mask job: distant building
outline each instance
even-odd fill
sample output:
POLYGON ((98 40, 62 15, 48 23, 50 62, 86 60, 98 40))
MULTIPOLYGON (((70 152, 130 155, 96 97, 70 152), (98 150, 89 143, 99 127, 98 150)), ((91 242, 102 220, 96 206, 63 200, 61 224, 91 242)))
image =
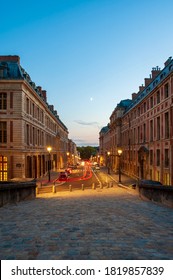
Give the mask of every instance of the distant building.
POLYGON ((20 58, 17 56, 0 56, 0 181, 4 181, 16 178, 37 178, 45 174, 48 170, 50 168, 55 170, 64 166, 67 162, 67 158, 66 154, 68 149, 68 130, 67 128, 60 119, 53 105, 49 105, 47 101, 46 91, 36 85, 31 79, 29 75, 20 65, 20 58), (50 155, 47 149, 48 145, 52 148, 50 155))
MULTIPOLYGON (((106 148, 110 152, 111 164, 112 170, 116 171, 118 168, 119 161, 117 156, 119 147, 123 152, 121 158, 121 167, 124 173, 137 178, 142 178, 156 180, 161 182, 166 185, 173 185, 173 103, 173 61, 171 57, 165 62, 164 68, 162 70, 157 67, 153 68, 150 77, 145 79, 145 84, 139 87, 139 93, 132 93, 132 100, 122 100, 116 107, 110 117, 109 140, 110 146, 106 148)), ((104 139, 100 138, 100 146, 101 150, 105 149, 102 146, 103 140, 104 139)), ((102 134, 100 131, 100 137, 102 134)))
POLYGON ((99 151, 100 161, 100 165, 106 165, 107 161, 107 153, 110 149, 111 144, 110 141, 110 128, 108 124, 107 126, 103 127, 100 132, 99 137, 99 151))
POLYGON ((68 141, 68 150, 67 154, 68 160, 68 165, 77 165, 75 164, 79 163, 80 159, 80 156, 77 150, 77 147, 75 143, 70 139, 68 141))

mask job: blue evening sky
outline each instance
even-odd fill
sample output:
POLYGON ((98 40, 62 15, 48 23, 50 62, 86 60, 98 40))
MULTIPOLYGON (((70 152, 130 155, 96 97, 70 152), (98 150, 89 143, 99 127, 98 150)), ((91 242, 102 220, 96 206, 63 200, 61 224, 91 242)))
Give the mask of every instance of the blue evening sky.
POLYGON ((8 0, 1 3, 0 8, 1 12, 0 37, 0 55, 19 55, 21 59, 21 65, 28 73, 33 81, 47 91, 49 105, 53 104, 61 119, 68 128, 70 137, 78 145, 98 145, 99 130, 109 122, 109 118, 116 105, 123 99, 131 98, 131 93, 137 92, 140 85, 144 83, 144 78, 149 77, 152 67, 158 66, 163 68, 166 60, 173 55, 173 0, 48 0, 32 0, 28 1, 8 0))

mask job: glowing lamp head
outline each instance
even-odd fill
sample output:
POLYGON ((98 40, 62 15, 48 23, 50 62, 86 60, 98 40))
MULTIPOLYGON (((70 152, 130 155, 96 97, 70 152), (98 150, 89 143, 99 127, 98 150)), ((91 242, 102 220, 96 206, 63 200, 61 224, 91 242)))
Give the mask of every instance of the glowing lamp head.
POLYGON ((48 148, 47 146, 47 151, 50 153, 52 149, 53 148, 49 146, 48 148))
POLYGON ((122 150, 120 149, 118 149, 118 155, 121 156, 122 152, 122 150))

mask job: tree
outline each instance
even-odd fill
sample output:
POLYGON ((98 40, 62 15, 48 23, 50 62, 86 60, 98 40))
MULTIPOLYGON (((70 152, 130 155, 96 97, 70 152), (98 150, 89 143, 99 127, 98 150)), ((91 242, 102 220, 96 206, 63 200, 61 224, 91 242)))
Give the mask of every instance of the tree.
POLYGON ((89 160, 91 156, 96 156, 96 155, 98 151, 98 147, 86 146, 87 147, 81 146, 83 147, 77 147, 77 149, 80 154, 81 159, 85 160, 89 160))

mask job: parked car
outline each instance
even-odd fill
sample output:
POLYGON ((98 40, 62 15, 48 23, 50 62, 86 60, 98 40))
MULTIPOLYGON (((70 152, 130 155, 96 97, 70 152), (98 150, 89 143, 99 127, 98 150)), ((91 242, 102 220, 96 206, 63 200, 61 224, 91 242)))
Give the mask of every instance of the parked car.
POLYGON ((60 172, 58 179, 60 181, 67 181, 68 177, 68 174, 65 172, 60 172))
POLYGON ((98 164, 96 164, 95 167, 96 170, 100 170, 100 165, 98 164))
POLYGON ((72 173, 72 169, 71 168, 67 168, 66 170, 65 168, 65 172, 69 175, 72 173))

